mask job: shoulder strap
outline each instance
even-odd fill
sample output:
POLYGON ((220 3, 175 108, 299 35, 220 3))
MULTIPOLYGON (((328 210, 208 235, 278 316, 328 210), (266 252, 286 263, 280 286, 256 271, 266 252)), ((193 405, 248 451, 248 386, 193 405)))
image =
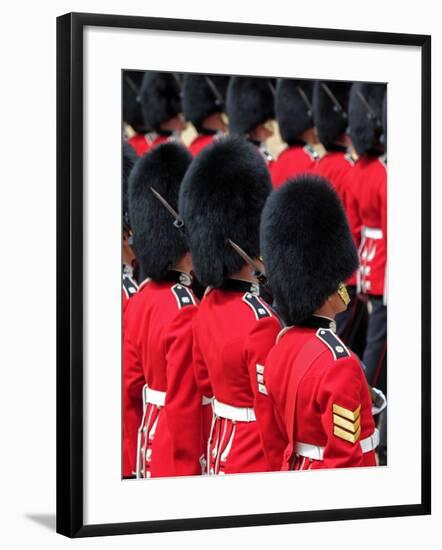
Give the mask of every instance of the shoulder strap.
POLYGON ((316 333, 316 337, 324 343, 329 349, 332 353, 335 360, 345 357, 349 357, 350 353, 348 349, 335 333, 331 329, 319 328, 316 333))
POLYGON ((192 305, 196 305, 195 299, 192 293, 185 285, 176 284, 171 287, 172 292, 175 296, 179 310, 184 307, 192 305))
POLYGON ((253 311, 257 320, 266 317, 271 317, 272 315, 270 308, 265 305, 259 298, 259 297, 255 295, 250 293, 245 293, 242 299, 253 311))
POLYGON ((131 277, 126 275, 127 276, 123 276, 123 281, 122 279, 123 286, 123 290, 128 298, 130 298, 135 294, 137 293, 138 287, 136 283, 131 277))

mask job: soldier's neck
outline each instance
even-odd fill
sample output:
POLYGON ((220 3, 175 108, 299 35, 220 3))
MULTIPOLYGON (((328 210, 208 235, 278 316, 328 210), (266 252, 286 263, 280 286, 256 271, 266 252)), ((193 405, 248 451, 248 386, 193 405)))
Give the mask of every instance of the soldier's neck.
POLYGON ((230 278, 234 279, 238 279, 242 280, 247 281, 258 283, 258 279, 253 275, 253 269, 250 265, 245 265, 238 271, 230 276, 230 278))
POLYGON ((313 315, 317 316, 324 317, 334 320, 336 316, 336 312, 333 309, 331 305, 327 300, 323 305, 314 312, 313 315))
POLYGON ((192 259, 190 253, 188 252, 174 265, 172 269, 173 269, 184 272, 188 274, 190 274, 193 268, 192 259))

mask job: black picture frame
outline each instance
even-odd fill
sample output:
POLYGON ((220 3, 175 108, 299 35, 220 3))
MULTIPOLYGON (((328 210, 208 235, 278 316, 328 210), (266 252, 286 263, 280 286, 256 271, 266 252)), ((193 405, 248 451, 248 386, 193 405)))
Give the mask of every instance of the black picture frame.
POLYGON ((431 36, 420 35, 253 24, 79 13, 70 13, 57 18, 57 528, 57 532, 70 537, 78 537, 280 524, 421 515, 431 513, 431 308, 431 36), (85 26, 143 29, 301 39, 421 47, 421 77, 422 109, 421 131, 422 179, 422 266, 422 310, 421 359, 422 399, 421 500, 419 504, 263 514, 87 525, 83 521, 83 161, 83 31, 85 26))

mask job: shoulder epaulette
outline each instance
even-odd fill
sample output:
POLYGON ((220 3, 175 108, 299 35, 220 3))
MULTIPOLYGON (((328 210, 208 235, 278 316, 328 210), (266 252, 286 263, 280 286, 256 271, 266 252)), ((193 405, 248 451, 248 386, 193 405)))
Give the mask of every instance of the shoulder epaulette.
POLYGON ((191 291, 185 286, 178 284, 176 284, 171 287, 171 289, 176 298, 179 309, 181 309, 184 307, 192 305, 196 305, 194 297, 191 291))
POLYGON ((255 315, 257 320, 266 317, 271 317, 272 315, 270 310, 259 298, 259 297, 251 293, 245 293, 242 299, 245 303, 252 309, 255 315))
POLYGON ((304 146, 303 150, 309 155, 311 159, 315 161, 319 159, 320 157, 319 153, 315 150, 313 146, 309 144, 308 144, 304 146))
POLYGON ((384 154, 379 157, 378 158, 379 162, 386 168, 387 168, 387 156, 388 155, 384 154))
POLYGON ((124 276, 122 281, 123 283, 123 289, 127 297, 128 298, 132 297, 137 292, 138 288, 138 287, 135 281, 129 276, 124 276))
POLYGON ((330 329, 321 328, 317 330, 316 335, 331 351, 335 360, 346 357, 348 357, 351 355, 348 349, 334 332, 330 329))
POLYGON ((353 167, 355 164, 355 160, 350 153, 346 153, 344 156, 344 157, 353 167))

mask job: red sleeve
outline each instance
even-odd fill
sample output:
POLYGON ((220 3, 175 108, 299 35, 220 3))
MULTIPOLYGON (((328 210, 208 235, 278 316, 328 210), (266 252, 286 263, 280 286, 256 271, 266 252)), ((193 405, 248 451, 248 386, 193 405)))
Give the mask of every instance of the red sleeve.
POLYGON ((277 412, 269 395, 265 383, 265 365, 268 354, 275 344, 277 336, 281 329, 281 325, 277 318, 272 316, 260 319, 247 338, 245 351, 251 383, 254 395, 254 408, 260 432, 261 439, 265 455, 271 470, 276 471, 281 470, 284 451, 287 445, 287 439, 278 427, 282 424, 277 412))
POLYGON ((165 411, 169 430, 172 442, 174 467, 176 475, 194 475, 201 474, 200 460, 202 452, 202 396, 196 383, 193 367, 192 356, 192 322, 198 306, 187 306, 181 309, 172 323, 165 342, 166 348, 167 372, 167 387, 165 411))
POLYGON ((383 180, 380 187, 379 197, 380 205, 379 205, 381 213, 381 227, 385 240, 385 246, 387 246, 387 175, 385 170, 383 180))
POLYGON ((141 360, 138 354, 137 348, 132 339, 132 328, 129 316, 131 307, 127 307, 124 317, 123 350, 123 463, 123 475, 127 477, 132 475, 136 468, 136 454, 138 429, 141 422, 143 406, 142 397, 142 389, 145 382, 143 373, 141 360))
POLYGON ((359 248, 361 236, 362 221, 359 212, 359 206, 357 200, 357 195, 355 187, 356 183, 352 177, 348 174, 344 194, 344 201, 349 225, 356 247, 359 248))
POLYGON ((208 398, 213 398, 213 390, 211 386, 208 370, 198 344, 198 337, 197 320, 195 317, 193 325, 193 363, 195 374, 196 381, 202 395, 208 398))
POLYGON ((363 373, 359 361, 353 356, 336 360, 330 359, 331 363, 326 366, 324 375, 321 380, 316 398, 321 416, 322 427, 327 437, 327 442, 324 449, 323 462, 322 467, 332 468, 349 467, 356 467, 362 465, 363 456, 360 444, 360 413, 363 387, 362 383, 363 373))

